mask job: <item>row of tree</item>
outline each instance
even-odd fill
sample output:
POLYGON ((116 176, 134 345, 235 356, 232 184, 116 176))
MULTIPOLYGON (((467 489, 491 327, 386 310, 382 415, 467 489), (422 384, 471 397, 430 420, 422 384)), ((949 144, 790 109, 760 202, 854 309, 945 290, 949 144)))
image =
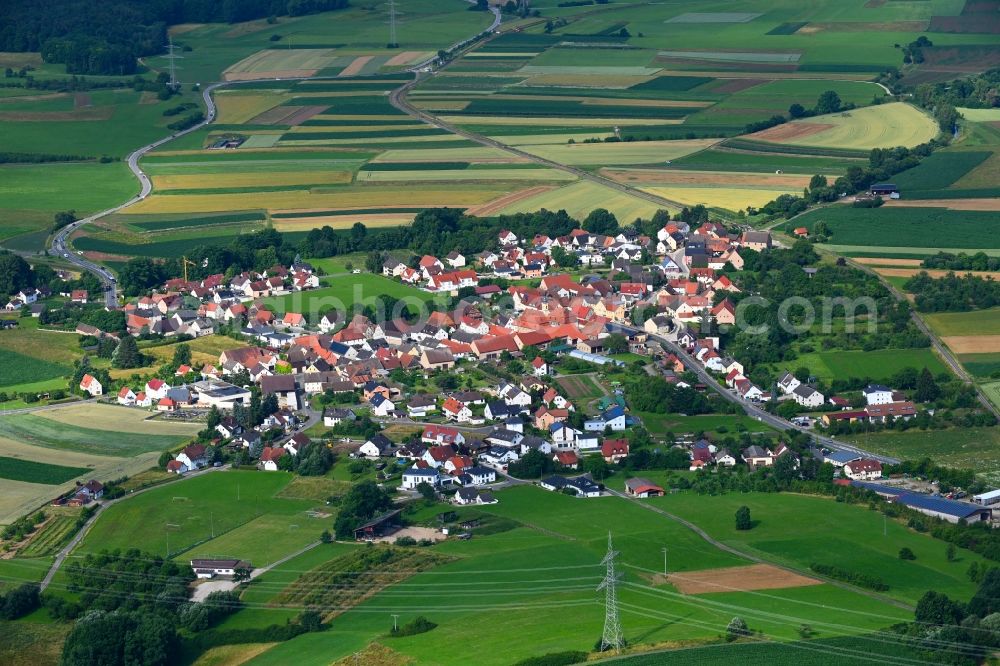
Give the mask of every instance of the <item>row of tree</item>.
POLYGON ((915 295, 914 301, 917 309, 922 312, 965 311, 992 308, 1000 303, 1000 283, 992 279, 973 275, 959 275, 951 273, 939 278, 933 278, 926 272, 922 271, 907 280, 904 286, 905 290, 915 295))

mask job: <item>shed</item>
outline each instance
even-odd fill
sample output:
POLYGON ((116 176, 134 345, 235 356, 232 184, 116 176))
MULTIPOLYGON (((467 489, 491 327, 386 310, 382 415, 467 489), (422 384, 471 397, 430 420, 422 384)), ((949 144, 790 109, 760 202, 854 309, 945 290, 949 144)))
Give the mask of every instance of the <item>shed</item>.
POLYGON ((354 533, 356 541, 371 541, 381 537, 387 536, 397 531, 402 526, 400 518, 401 510, 397 509, 382 514, 355 528, 354 533))

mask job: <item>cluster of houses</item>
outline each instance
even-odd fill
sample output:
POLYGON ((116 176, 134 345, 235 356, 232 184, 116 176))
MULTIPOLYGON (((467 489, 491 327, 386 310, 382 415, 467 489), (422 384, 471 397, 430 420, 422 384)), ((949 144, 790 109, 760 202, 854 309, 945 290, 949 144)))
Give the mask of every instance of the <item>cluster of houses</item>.
POLYGON ((887 423, 899 419, 908 420, 917 416, 917 409, 914 403, 906 399, 905 395, 881 384, 872 384, 865 387, 862 392, 866 405, 861 409, 851 409, 849 403, 841 399, 835 401, 831 397, 831 402, 841 407, 841 411, 825 413, 822 418, 825 425, 829 425, 835 422, 849 422, 887 423))

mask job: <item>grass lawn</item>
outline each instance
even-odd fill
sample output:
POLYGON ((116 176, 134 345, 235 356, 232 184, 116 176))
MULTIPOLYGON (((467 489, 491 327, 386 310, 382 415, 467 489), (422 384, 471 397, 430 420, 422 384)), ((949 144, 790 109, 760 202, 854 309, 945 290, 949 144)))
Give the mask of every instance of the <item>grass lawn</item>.
POLYGON ((887 522, 887 536, 883 536, 883 516, 864 507, 838 503, 828 498, 788 494, 731 494, 708 497, 687 492, 647 501, 694 522, 714 537, 735 547, 796 568, 807 569, 811 563, 834 564, 849 570, 866 572, 881 579, 891 587, 886 594, 913 603, 929 588, 943 592, 954 598, 968 599, 977 587, 965 575, 971 561, 985 561, 970 551, 962 550, 954 563, 945 558, 946 544, 929 536, 915 532, 894 521, 887 522), (734 513, 740 505, 749 506, 755 525, 752 530, 741 532, 735 529, 734 513), (901 561, 897 552, 904 546, 910 547, 917 557, 915 561, 901 561))
POLYGON ((886 380, 907 366, 921 369, 926 366, 934 375, 948 370, 930 348, 921 349, 859 351, 839 351, 815 352, 801 355, 792 361, 777 365, 775 369, 780 374, 783 370, 792 371, 801 367, 809 368, 811 374, 821 379, 847 378, 852 377, 862 378, 867 377, 877 381, 886 380))
POLYGON ((915 429, 899 432, 893 431, 845 436, 841 438, 848 440, 866 450, 903 459, 918 460, 928 456, 939 464, 950 466, 976 469, 980 474, 994 482, 1000 481, 1000 429, 995 428, 968 428, 924 431, 915 429))
POLYGON ((977 310, 965 312, 926 313, 921 315, 924 319, 939 336, 993 335, 1000 333, 1000 308, 992 308, 984 310, 977 310))
POLYGON ((658 414, 643 412, 635 412, 634 415, 640 418, 646 429, 653 435, 664 435, 668 432, 681 433, 709 432, 732 435, 740 432, 761 433, 773 433, 774 429, 746 415, 716 414, 690 416, 678 414, 658 414))
POLYGON ((434 295, 400 283, 379 275, 365 273, 361 274, 327 279, 323 281, 326 286, 318 289, 272 297, 264 300, 265 304, 272 306, 278 313, 293 312, 303 313, 310 321, 318 321, 323 315, 332 310, 346 312, 372 304, 377 296, 386 295, 399 299, 404 299, 411 309, 420 304, 432 300, 434 295))
POLYGON ((168 484, 111 507, 101 517, 75 551, 76 555, 107 549, 132 547, 140 543, 147 552, 166 553, 168 541, 171 555, 185 555, 194 546, 200 554, 222 557, 254 557, 268 559, 286 555, 317 539, 322 529, 330 527, 330 521, 311 518, 304 513, 316 506, 312 501, 280 499, 274 496, 292 479, 292 474, 226 470, 168 484), (297 529, 289 528, 293 524, 300 525, 297 529))
POLYGON ((64 377, 71 371, 68 366, 25 355, 15 352, 0 348, 0 387, 16 386, 24 383, 24 379, 29 377, 34 381, 44 381, 64 377))
POLYGON ((45 557, 41 558, 17 558, 0 560, 0 591, 6 586, 15 586, 25 582, 38 582, 42 580, 52 564, 52 558, 45 557))

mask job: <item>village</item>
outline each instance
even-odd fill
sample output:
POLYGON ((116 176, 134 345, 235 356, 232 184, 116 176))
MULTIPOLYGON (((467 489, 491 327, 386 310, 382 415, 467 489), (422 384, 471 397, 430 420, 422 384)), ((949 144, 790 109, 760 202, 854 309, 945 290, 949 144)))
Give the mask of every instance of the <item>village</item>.
MULTIPOLYGON (((882 480, 886 458, 843 446, 819 434, 832 424, 891 424, 916 418, 919 409, 904 393, 875 383, 850 396, 824 394, 789 371, 770 387, 753 384, 744 365, 727 353, 715 331, 737 324, 737 308, 731 297, 741 292, 730 276, 742 269, 746 252, 763 253, 777 246, 768 232, 731 232, 717 222, 691 226, 669 221, 653 238, 626 233, 613 237, 577 230, 565 237, 521 239, 508 230, 498 234, 495 247, 468 259, 455 251, 444 257, 414 257, 408 264, 388 256, 382 264, 383 277, 431 293, 451 296, 418 317, 374 320, 361 311, 276 312, 262 300, 280 294, 308 294, 322 285, 316 270, 306 261, 233 276, 211 275, 199 280, 170 279, 160 288, 125 305, 128 335, 194 339, 223 332, 248 343, 223 350, 214 363, 180 364, 170 376, 108 386, 86 373, 77 388, 85 395, 174 417, 198 417, 209 411, 212 436, 186 446, 165 465, 169 472, 181 475, 217 464, 233 455, 266 471, 289 470, 309 447, 334 447, 357 458, 379 461, 380 476, 413 497, 421 491, 443 494, 458 505, 496 503, 492 489, 527 481, 518 477, 527 459, 552 473, 535 479, 541 488, 585 498, 613 492, 589 471, 597 460, 611 467, 628 459, 634 431, 644 428, 621 389, 610 389, 601 400, 577 400, 559 379, 583 370, 621 369, 634 362, 677 389, 705 394, 714 380, 731 400, 764 413, 769 403, 794 403, 799 415, 778 423, 817 435, 795 451, 781 438, 743 439, 725 446, 698 432, 657 443, 685 453, 684 469, 695 472, 716 467, 766 469, 787 457, 797 469, 803 457, 833 466, 836 478, 856 485, 882 480), (265 411, 252 422, 245 417, 253 401, 264 400, 265 411)), ((991 519, 991 511, 973 503, 936 497, 933 514, 948 520, 991 519)), ((640 498, 669 491, 646 478, 628 478, 620 491, 640 498)), ((111 334, 81 323, 76 333, 100 339, 111 334)))

